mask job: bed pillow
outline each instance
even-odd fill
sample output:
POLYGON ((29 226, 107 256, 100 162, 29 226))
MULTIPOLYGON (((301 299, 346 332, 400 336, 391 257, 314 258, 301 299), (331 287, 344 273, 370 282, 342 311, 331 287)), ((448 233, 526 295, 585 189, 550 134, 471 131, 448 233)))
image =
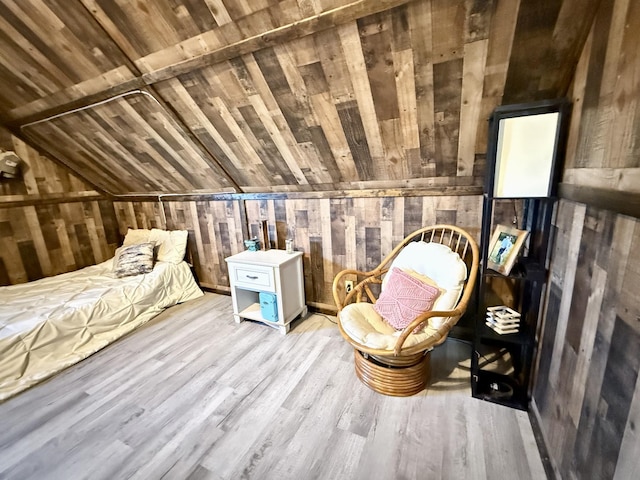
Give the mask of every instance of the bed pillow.
POLYGON ((160 261, 178 264, 184 259, 187 244, 188 234, 188 230, 178 230, 168 231, 153 228, 150 233, 149 241, 154 243, 158 246, 157 255, 157 260, 160 261))
POLYGON ((151 230, 147 229, 133 229, 129 228, 123 242, 123 246, 127 246, 136 244, 140 244, 150 242, 150 238, 151 230))
POLYGON ((151 272, 154 264, 154 244, 149 242, 120 247, 116 253, 114 260, 114 273, 118 278, 129 276, 137 275, 151 272))
POLYGON ((384 289, 374 306, 377 313, 396 330, 403 330, 420 314, 432 309, 435 302, 441 292, 437 287, 425 283, 398 268, 394 267, 390 272, 384 289))

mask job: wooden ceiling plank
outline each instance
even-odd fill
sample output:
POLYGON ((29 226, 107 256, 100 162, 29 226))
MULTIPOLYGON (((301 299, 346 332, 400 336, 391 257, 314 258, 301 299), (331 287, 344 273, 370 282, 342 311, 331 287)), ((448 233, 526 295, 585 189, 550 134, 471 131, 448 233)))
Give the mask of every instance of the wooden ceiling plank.
MULTIPOLYGON (((359 0, 348 4, 313 16, 254 36, 248 39, 241 40, 196 58, 183 61, 141 76, 137 79, 127 80, 120 84, 110 85, 102 90, 95 90, 66 102, 58 104, 40 112, 24 116, 11 115, 9 124, 15 126, 43 119, 61 112, 89 105, 121 93, 179 75, 205 66, 211 65, 274 45, 281 42, 303 37, 318 32, 409 2, 412 0, 359 0)), ((94 0, 81 0, 83 4, 92 14, 129 60, 140 58, 140 54, 127 39, 127 34, 120 32, 121 26, 115 26, 94 0)), ((136 32, 130 32, 132 36, 136 32)))
POLYGON ((109 195, 105 190, 99 187, 85 175, 84 171, 78 172, 71 168, 56 155, 51 152, 50 149, 44 147, 31 136, 27 133, 12 127, 6 127, 9 132, 15 137, 26 144, 40 154, 63 168, 71 174, 77 177, 88 185, 95 189, 96 192, 101 195, 109 195))
MULTIPOLYGON (((2 51, 3 51, 3 57, 6 47, 12 46, 13 53, 5 59, 12 62, 9 64, 18 72, 26 70, 20 65, 30 65, 29 69, 34 77, 33 81, 39 76, 48 77, 44 83, 39 83, 38 89, 43 88, 50 83, 57 88, 70 85, 74 83, 58 66, 53 59, 44 54, 32 41, 24 36, 4 15, 0 15, 0 29, 5 40, 2 51), (33 68, 34 64, 42 68, 41 70, 33 68), (16 51, 20 49, 19 53, 16 51)), ((48 94, 54 90, 50 86, 48 94)))
POLYGON ((380 121, 380 129, 383 142, 385 146, 386 153, 383 162, 374 162, 374 177, 377 178, 387 178, 397 180, 410 178, 408 165, 405 161, 403 142, 402 126, 399 117, 380 121))
MULTIPOLYGON (((132 79, 89 94, 84 93, 80 96, 70 101, 62 101, 55 106, 24 116, 16 116, 7 121, 6 125, 10 127, 20 127, 45 120, 52 117, 75 110, 87 107, 93 104, 104 101, 124 93, 140 89, 145 86, 144 82, 137 76, 132 79)), ((67 92, 62 92, 61 96, 69 94, 67 92)))
POLYGON ((360 35, 356 22, 351 22, 337 28, 355 96, 361 116, 372 159, 378 164, 384 161, 385 153, 375 108, 374 100, 371 90, 370 80, 366 66, 360 35))
POLYGON ((505 88, 504 102, 510 104, 557 97, 551 91, 539 91, 541 75, 552 65, 556 68, 567 68, 554 58, 553 51, 552 33, 557 22, 562 0, 549 0, 542 2, 535 0, 521 0, 511 54, 509 60, 509 66, 505 88))
POLYGON ((269 111, 267 109, 265 104, 260 96, 254 94, 249 99, 258 116, 262 121, 283 158, 288 168, 294 176, 299 185, 307 185, 309 182, 300 168, 296 159, 293 155, 284 133, 280 131, 269 111))
POLYGON ((473 175, 473 167, 475 159, 476 136, 478 131, 478 125, 481 121, 480 116, 483 92, 484 71, 486 64, 488 40, 478 40, 464 45, 464 56, 462 90, 462 100, 460 110, 460 121, 458 145, 457 175, 468 176, 473 175))
MULTIPOLYGON (((640 166, 639 156, 640 150, 640 105, 637 94, 640 89, 640 55, 638 45, 638 38, 640 30, 640 6, 638 2, 631 1, 627 12, 626 21, 623 27, 616 31, 616 24, 612 24, 611 32, 623 37, 619 53, 615 56, 619 59, 616 66, 604 64, 615 69, 617 76, 613 93, 610 99, 611 103, 611 119, 602 119, 611 125, 611 134, 606 150, 606 165, 612 167, 632 168, 640 166)), ((604 70, 603 77, 608 73, 604 70)))
POLYGON ((233 21, 222 0, 204 0, 208 7, 217 24, 221 26, 225 24, 230 23, 233 21))
POLYGON ((383 11, 396 6, 407 3, 411 0, 359 0, 349 4, 304 19, 239 41, 217 50, 202 55, 143 75, 144 80, 149 84, 175 76, 199 68, 263 49, 285 41, 319 32, 357 19, 362 17, 383 11))
POLYGON ((268 48, 256 53, 253 55, 278 105, 278 109, 285 119, 296 141, 301 142, 305 142, 310 140, 308 126, 304 118, 305 110, 309 108, 306 100, 303 102, 297 102, 294 94, 285 74, 279 58, 277 56, 274 48, 268 48))
MULTIPOLYGON (((393 52, 393 59, 398 97, 398 103, 403 141, 403 148, 407 150, 420 148, 419 126, 417 115, 417 104, 413 54, 411 49, 393 52)), ((409 176, 413 177, 419 170, 419 164, 415 165, 410 165, 409 172, 409 176)))
MULTIPOLYGON (((136 183, 144 185, 146 180, 144 177, 134 175, 136 169, 128 169, 126 161, 114 161, 126 159, 131 156, 126 154, 120 159, 113 152, 119 142, 109 134, 104 135, 106 131, 98 120, 105 122, 102 118, 83 111, 74 117, 62 117, 51 122, 51 127, 56 129, 58 135, 65 131, 68 139, 74 142, 72 148, 60 152, 66 154, 70 165, 77 161, 74 167, 88 168, 93 171, 99 173, 101 177, 117 179, 112 183, 112 187, 116 185, 120 188, 133 188, 136 183), (69 155, 69 151, 85 154, 87 158, 86 162, 84 156, 69 155), (87 136, 84 132, 89 127, 91 134, 87 136)), ((38 124, 33 128, 41 128, 46 132, 47 124, 38 124)), ((117 189, 110 192, 113 193, 118 191, 117 189)))
POLYGON ((298 119, 294 112, 287 118, 282 111, 281 104, 283 104, 285 109, 291 108, 292 93, 286 78, 276 56, 269 54, 258 58, 254 55, 245 55, 242 59, 247 72, 243 70, 237 73, 249 75, 241 83, 245 89, 248 103, 262 123, 270 139, 269 144, 274 145, 277 150, 277 158, 282 159, 284 163, 277 168, 284 177, 292 176, 299 185, 305 185, 309 183, 301 168, 307 168, 306 163, 301 164, 303 156, 299 151, 295 136, 287 120, 291 120, 297 123, 296 127, 301 128, 305 122, 304 118, 298 119), (289 94, 288 103, 278 99, 268 82, 266 76, 266 71, 274 71, 279 73, 279 84, 274 86, 277 92, 279 88, 285 95, 289 94), (276 119, 280 124, 276 124, 276 119), (268 118, 264 116, 268 114, 268 118))
MULTIPOLYGON (((46 156, 57 161, 76 174, 80 176, 97 190, 111 195, 111 191, 118 191, 118 180, 112 176, 107 175, 102 171, 96 169, 94 163, 88 163, 83 161, 79 164, 60 160, 65 152, 61 151, 58 147, 63 144, 76 146, 76 141, 65 132, 55 125, 51 124, 46 126, 45 133, 39 132, 34 129, 31 132, 23 130, 25 137, 30 145, 43 145, 46 150, 46 156), (53 145, 48 139, 55 138, 58 140, 53 145)), ((86 152, 83 146, 77 145, 77 154, 80 156, 86 152)))
POLYGON ((335 105, 329 92, 323 92, 312 96, 311 99, 313 110, 319 122, 319 128, 321 128, 324 135, 329 146, 338 169, 340 173, 340 179, 344 181, 357 180, 357 173, 351 152, 344 132, 341 128, 337 128, 340 124, 340 119, 335 105))
POLYGON ((188 160, 189 170, 192 176, 199 177, 201 182, 201 188, 207 188, 211 189, 212 187, 223 188, 231 186, 234 190, 239 191, 241 190, 239 186, 226 171, 224 171, 218 162, 209 162, 207 156, 212 154, 206 150, 202 151, 203 146, 197 137, 190 130, 179 128, 179 125, 183 125, 182 117, 171 107, 172 116, 174 122, 167 123, 163 121, 163 124, 177 144, 181 146, 184 154, 179 156, 188 160), (191 161, 195 159, 196 163, 195 168, 191 161), (215 185, 212 181, 216 178, 215 185))
POLYGON ((445 62, 463 57, 464 53, 463 49, 465 36, 465 21, 467 14, 465 0, 431 0, 433 60, 434 64, 445 62))
MULTIPOLYGON (((138 130, 138 136, 143 140, 149 140, 140 142, 141 147, 167 168, 180 174, 175 176, 179 180, 181 176, 185 180, 180 187, 190 189, 198 189, 203 188, 190 163, 187 162, 187 158, 197 161, 199 155, 195 158, 189 158, 189 156, 181 156, 162 134, 148 122, 139 111, 126 101, 119 101, 119 106, 126 114, 125 118, 134 120, 132 127, 142 127, 142 131, 138 130), (159 146, 162 152, 152 146, 150 141, 159 146)), ((149 112, 151 118, 155 113, 152 107, 149 112)), ((160 105, 152 105, 155 107, 160 105)))
POLYGON ((419 130, 421 163, 420 170, 411 172, 411 177, 428 177, 434 175, 435 163, 435 107, 433 69, 433 39, 432 16, 429 2, 415 2, 408 5, 409 13, 409 30, 412 44, 414 67, 417 110, 417 122, 419 130))
MULTIPOLYGON (((77 108, 72 106, 77 99, 92 98, 93 92, 104 92, 104 88, 109 89, 103 94, 104 98, 98 97, 92 103, 110 98, 112 91, 114 96, 136 88, 143 87, 142 83, 128 67, 124 65, 98 76, 57 91, 52 94, 10 110, 7 114, 10 123, 15 124, 19 122, 25 124, 62 113, 77 108), (122 85, 123 91, 110 89, 115 85, 122 85)), ((80 102, 80 106, 84 106, 84 102, 80 102)))
MULTIPOLYGON (((235 153, 228 145, 225 139, 211 122, 196 100, 192 96, 187 88, 178 79, 173 79, 168 82, 164 83, 159 91, 163 96, 167 96, 176 112, 180 117, 187 130, 193 134, 217 163, 229 179, 233 179, 232 184, 238 191, 242 191, 243 176, 242 169, 237 166, 242 164, 237 158, 235 153), (202 135, 197 132, 204 129, 208 136, 216 143, 217 147, 223 154, 223 159, 219 154, 215 155, 206 147, 207 143, 203 141, 202 135)), ((209 104, 209 98, 206 102, 202 102, 203 106, 209 104)))
POLYGON ((457 172, 458 148, 458 142, 460 122, 462 87, 463 59, 459 58, 434 65, 434 94, 435 102, 434 106, 436 118, 435 138, 436 156, 436 176, 456 176, 457 172))
MULTIPOLYGON (((558 68, 548 68, 543 71, 540 80, 539 89, 543 91, 557 92, 557 97, 565 95, 573 78, 574 70, 598 10, 601 0, 563 0, 551 38, 554 64, 557 62, 558 68)), ((616 13, 627 10, 620 4, 616 9, 616 13)), ((620 29, 624 31, 624 24, 620 24, 620 29)), ((616 31, 612 30, 614 36, 616 31)))
MULTIPOLYGON (((256 140, 256 152, 260 153, 261 164, 268 172, 265 182, 269 183, 269 177, 273 178, 271 183, 278 185, 287 184, 297 184, 296 178, 286 166, 285 161, 269 133, 260 119, 257 113, 252 105, 238 107, 238 111, 241 115, 247 128, 256 140)), ((249 180, 245 183, 249 184, 249 180)))
POLYGON ((74 9, 73 15, 66 14, 65 8, 56 7, 54 3, 50 4, 54 9, 42 2, 31 2, 27 11, 22 11, 21 18, 28 22, 32 32, 38 32, 41 36, 38 50, 49 58, 52 62, 61 67, 71 76, 72 83, 77 83, 88 77, 92 78, 99 75, 106 69, 110 69, 117 66, 114 60, 106 58, 93 43, 96 39, 91 37, 86 30, 86 25, 92 23, 91 17, 82 9, 74 9), (74 52, 73 56, 59 55, 59 52, 74 52), (78 15, 82 16, 81 21, 75 21, 78 15), (83 33, 88 36, 82 38, 83 33))
POLYGON ((104 151, 109 152, 104 160, 107 165, 116 158, 118 166, 124 165, 126 171, 125 176, 132 176, 132 181, 136 181, 140 190, 159 187, 158 180, 161 184, 164 179, 177 177, 175 172, 166 171, 160 164, 150 166, 140 158, 135 158, 132 154, 130 145, 123 144, 123 141, 131 131, 135 131, 135 127, 131 127, 121 120, 122 115, 115 115, 114 108, 105 106, 103 114, 98 111, 87 111, 85 115, 88 124, 94 127, 93 135, 98 139, 102 139, 104 143, 104 151), (112 113, 108 113, 107 109, 111 109, 112 113))
POLYGON ((509 2, 498 1, 493 16, 490 27, 489 38, 489 45, 486 64, 483 96, 487 97, 496 97, 501 99, 506 81, 508 66, 514 39, 518 15, 520 0, 516 0, 509 2))

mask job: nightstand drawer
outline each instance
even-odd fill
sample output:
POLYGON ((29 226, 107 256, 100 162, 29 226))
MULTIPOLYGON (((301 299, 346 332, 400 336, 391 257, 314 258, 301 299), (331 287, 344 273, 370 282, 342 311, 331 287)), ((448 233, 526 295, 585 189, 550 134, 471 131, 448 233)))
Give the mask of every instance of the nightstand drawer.
POLYGON ((255 266, 234 265, 233 268, 232 276, 237 286, 252 288, 258 288, 267 291, 275 291, 275 286, 273 268, 265 267, 264 268, 255 266))

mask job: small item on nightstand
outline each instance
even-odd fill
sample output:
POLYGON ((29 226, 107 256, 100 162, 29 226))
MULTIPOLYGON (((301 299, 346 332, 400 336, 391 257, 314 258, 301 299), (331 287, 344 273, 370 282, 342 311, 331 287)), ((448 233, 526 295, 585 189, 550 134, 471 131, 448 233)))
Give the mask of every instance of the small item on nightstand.
POLYGON ((285 242, 286 246, 286 251, 289 255, 290 254, 294 253, 293 246, 293 239, 288 238, 285 242))
POLYGON ((262 220, 261 223, 261 231, 263 243, 263 250, 269 250, 270 248, 270 241, 269 237, 268 224, 267 220, 262 220))
POLYGON ((245 247, 246 247, 248 251, 257 251, 259 246, 259 242, 257 237, 253 237, 253 238, 246 240, 244 240, 245 247))

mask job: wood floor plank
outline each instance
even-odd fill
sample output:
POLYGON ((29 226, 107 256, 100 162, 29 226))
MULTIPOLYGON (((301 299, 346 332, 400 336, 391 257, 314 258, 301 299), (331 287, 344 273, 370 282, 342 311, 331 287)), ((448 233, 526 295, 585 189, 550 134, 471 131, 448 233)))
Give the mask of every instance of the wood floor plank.
POLYGON ((286 337, 265 325, 252 322, 234 323, 230 297, 208 293, 202 298, 168 309, 146 325, 89 358, 0 405, 0 478, 41 479, 225 479, 353 479, 448 478, 537 479, 545 476, 526 413, 471 398, 469 383, 470 346, 452 339, 432 352, 432 382, 426 390, 411 398, 385 397, 366 388, 355 376, 351 348, 342 340, 332 317, 316 314, 295 322, 286 337))

